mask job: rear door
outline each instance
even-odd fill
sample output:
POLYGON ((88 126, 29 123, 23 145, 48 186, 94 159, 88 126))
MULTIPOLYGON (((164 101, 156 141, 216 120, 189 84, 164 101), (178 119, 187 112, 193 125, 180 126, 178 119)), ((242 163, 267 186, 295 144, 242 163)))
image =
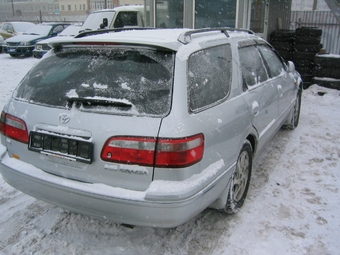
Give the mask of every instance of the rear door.
POLYGON ((258 149, 260 150, 263 146, 272 136, 274 132, 276 119, 279 113, 278 92, 277 88, 271 79, 269 79, 269 75, 264 62, 258 49, 257 48, 255 41, 248 41, 240 44, 239 51, 243 83, 244 89, 246 93, 243 94, 244 99, 248 106, 252 123, 258 133, 259 137, 258 149))

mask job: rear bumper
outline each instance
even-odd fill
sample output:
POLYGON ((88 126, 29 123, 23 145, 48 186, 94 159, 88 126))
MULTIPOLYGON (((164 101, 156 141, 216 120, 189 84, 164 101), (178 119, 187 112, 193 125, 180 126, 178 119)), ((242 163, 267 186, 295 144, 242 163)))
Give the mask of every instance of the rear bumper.
MULTIPOLYGON (((3 156, 0 166, 0 171, 5 181, 15 188, 23 192, 36 198, 69 210, 101 219, 115 221, 113 222, 135 225, 155 227, 174 227, 183 224, 206 208, 218 198, 224 191, 231 176, 231 171, 224 171, 222 175, 215 176, 212 182, 196 192, 197 187, 203 183, 198 180, 203 180, 206 176, 202 176, 198 179, 193 177, 190 188, 180 189, 174 192, 170 191, 166 194, 160 187, 169 188, 170 182, 155 181, 155 185, 151 184, 149 189, 145 191, 135 191, 113 187, 107 185, 86 183, 76 181, 49 174, 33 166, 16 159, 10 158, 6 152, 3 156), (187 194, 192 194, 188 198, 187 194), (159 188, 161 192, 157 192, 159 188)), ((212 169, 217 170, 217 167, 224 167, 223 162, 218 161, 210 170, 210 177, 212 169)))

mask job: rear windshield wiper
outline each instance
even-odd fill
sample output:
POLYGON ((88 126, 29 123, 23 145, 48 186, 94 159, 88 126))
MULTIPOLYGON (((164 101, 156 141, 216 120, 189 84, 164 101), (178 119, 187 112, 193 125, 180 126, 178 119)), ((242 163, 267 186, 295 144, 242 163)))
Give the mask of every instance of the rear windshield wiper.
POLYGON ((132 107, 132 103, 127 100, 121 99, 115 99, 96 97, 85 97, 81 98, 77 97, 70 97, 72 98, 67 98, 67 101, 70 106, 74 103, 80 103, 87 106, 113 106, 128 107, 132 107))

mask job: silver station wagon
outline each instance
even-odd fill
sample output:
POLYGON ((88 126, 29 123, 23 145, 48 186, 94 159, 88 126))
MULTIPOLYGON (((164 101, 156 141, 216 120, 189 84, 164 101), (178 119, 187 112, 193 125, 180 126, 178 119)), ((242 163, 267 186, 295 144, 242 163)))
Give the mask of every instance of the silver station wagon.
POLYGON ((302 81, 292 62, 284 63, 268 43, 250 31, 226 28, 205 29, 156 29, 102 30, 83 34, 50 44, 53 49, 24 77, 1 113, 0 169, 4 180, 17 189, 36 198, 75 212, 124 224, 158 227, 174 227, 184 223, 208 207, 230 214, 236 213, 244 203, 248 191, 253 161, 265 146, 282 126, 293 129, 298 125, 302 90, 302 81))

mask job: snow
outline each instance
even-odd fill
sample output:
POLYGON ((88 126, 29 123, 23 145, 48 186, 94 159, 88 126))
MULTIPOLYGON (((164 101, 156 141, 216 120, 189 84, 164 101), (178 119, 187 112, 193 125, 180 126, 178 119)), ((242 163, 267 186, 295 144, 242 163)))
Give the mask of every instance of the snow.
MULTIPOLYGON (((67 211, 28 196, 12 188, 0 176, 0 255, 25 254, 169 254, 257 255, 278 254, 300 255, 339 254, 340 204, 340 91, 320 87, 313 85, 303 93, 300 123, 297 129, 293 131, 281 130, 255 164, 248 196, 243 208, 237 215, 229 216, 211 209, 207 209, 193 219, 174 229, 163 229, 139 227, 130 228, 107 221, 101 221, 67 211)), ((0 54, 0 109, 4 106, 11 93, 26 72, 39 60, 32 58, 15 59, 6 54, 0 54)))
POLYGON ((317 54, 317 57, 334 58, 340 58, 340 55, 338 54, 317 54))

